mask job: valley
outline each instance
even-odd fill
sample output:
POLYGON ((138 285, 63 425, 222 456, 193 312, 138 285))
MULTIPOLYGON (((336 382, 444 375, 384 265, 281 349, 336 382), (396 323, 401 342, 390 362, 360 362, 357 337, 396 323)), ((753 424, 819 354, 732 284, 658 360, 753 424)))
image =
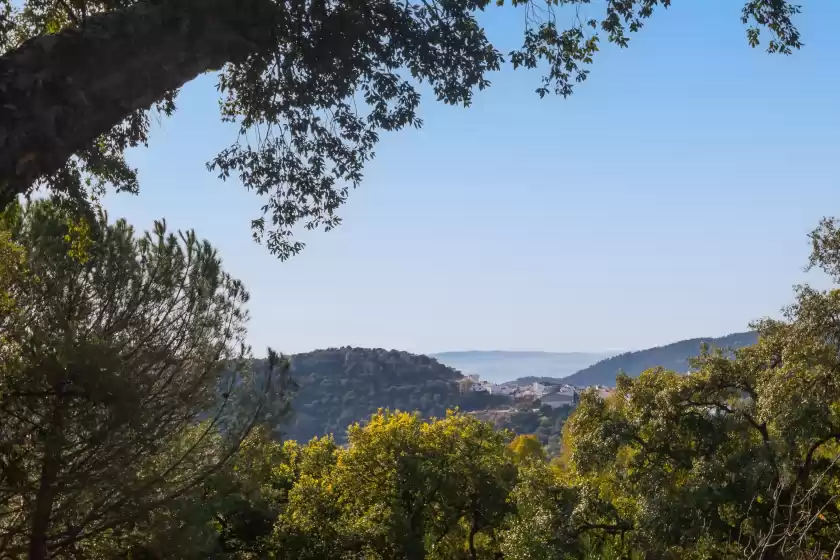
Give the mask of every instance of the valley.
POLYGON ((448 409, 459 409, 490 421, 499 429, 509 429, 518 434, 534 434, 550 452, 557 451, 563 423, 573 409, 581 392, 592 387, 602 396, 609 396, 619 370, 637 378, 643 371, 660 365, 675 371, 688 372, 688 358, 698 355, 704 343, 723 350, 736 349, 756 342, 757 333, 747 332, 716 338, 699 338, 634 352, 599 359, 597 353, 503 352, 447 352, 428 356, 393 350, 346 347, 320 350, 291 356, 290 373, 298 388, 292 401, 293 414, 282 430, 285 437, 303 442, 331 433, 340 444, 346 441, 346 428, 356 422, 364 422, 381 409, 417 412, 424 418, 443 417, 448 409))

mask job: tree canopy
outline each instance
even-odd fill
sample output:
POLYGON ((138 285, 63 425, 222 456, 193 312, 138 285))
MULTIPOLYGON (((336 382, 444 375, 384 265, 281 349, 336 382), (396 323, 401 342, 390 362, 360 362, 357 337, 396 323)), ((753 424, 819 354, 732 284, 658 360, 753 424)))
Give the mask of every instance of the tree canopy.
POLYGON ((458 382, 465 378, 458 372, 426 356, 391 350, 346 347, 321 350, 290 356, 290 372, 297 386, 292 402, 294 413, 288 424, 281 426, 286 437, 306 442, 313 437, 333 434, 338 444, 346 443, 348 425, 368 418, 380 408, 421 413, 422 417, 444 416, 447 409, 459 408, 467 411, 496 406, 507 406, 512 401, 508 397, 480 392, 459 392, 458 382))
POLYGON ((0 269, 13 280, 4 284, 4 306, 0 318, 0 554, 18 556, 28 547, 31 558, 44 558, 76 549, 77 543, 90 540, 187 492, 234 453, 255 423, 268 414, 282 414, 285 409, 285 368, 276 357, 271 357, 269 387, 228 387, 223 398, 217 392, 224 365, 231 364, 246 376, 248 349, 244 345, 247 293, 241 283, 224 272, 214 248, 190 232, 168 233, 162 221, 142 237, 123 221, 109 223, 105 214, 78 216, 51 201, 41 200, 22 207, 14 204, 2 214, 2 242, 10 254, 0 269))
MULTIPOLYGON (((756 558, 835 558, 840 537, 840 512, 838 494, 840 447, 840 385, 840 343, 836 321, 840 311, 840 289, 818 290, 806 285, 796 289, 796 301, 786 309, 783 320, 763 319, 755 325, 760 337, 756 344, 736 351, 732 360, 719 351, 706 351, 693 361, 696 371, 688 375, 652 368, 636 380, 621 376, 615 395, 604 401, 589 392, 566 426, 565 454, 570 470, 584 488, 589 487, 627 528, 625 545, 663 555, 693 554, 699 557, 733 558, 744 553, 756 558)), ((819 267, 840 285, 840 237, 835 220, 825 220, 811 236, 813 244, 811 265, 819 267)))
MULTIPOLYGON (((512 0, 508 5, 525 12, 523 46, 504 55, 491 43, 477 18, 484 9, 505 7, 505 0, 349 0, 25 0, 21 6, 0 1, 0 205, 40 185, 78 201, 111 185, 119 191, 137 192, 137 172, 125 162, 126 149, 148 143, 151 117, 172 115, 179 88, 202 73, 219 70, 218 89, 222 96, 221 119, 236 123, 240 131, 228 148, 209 158, 208 168, 223 178, 235 177, 263 200, 262 215, 252 222, 255 239, 265 242, 271 252, 285 258, 301 250, 303 244, 291 236, 294 226, 331 229, 341 221, 337 212, 350 190, 361 182, 363 166, 372 157, 381 132, 420 126, 418 84, 428 84, 439 102, 469 106, 476 91, 490 86, 490 74, 507 61, 515 67, 539 68, 543 74, 537 93, 568 96, 585 77, 603 41, 624 47, 656 9, 670 6, 670 0, 609 1, 600 16, 583 21, 575 9, 590 0, 512 0)), ((751 46, 759 45, 760 29, 769 30, 768 52, 788 53, 802 45, 793 20, 800 8, 785 0, 748 0, 741 15, 751 46)))
MULTIPOLYGON (((6 214, 6 253, 19 256, 0 269, 8 288, 2 333, 5 356, 0 368, 0 543, 5 554, 45 557, 31 542, 44 542, 52 557, 179 559, 233 558, 486 560, 663 558, 800 560, 836 558, 840 536, 840 355, 840 229, 834 220, 824 220, 812 235, 812 263, 832 277, 836 286, 825 291, 802 285, 782 318, 757 321, 758 342, 730 353, 706 347, 694 361, 691 373, 652 368, 636 378, 620 376, 616 391, 606 398, 587 390, 564 425, 560 455, 550 459, 538 437, 515 435, 469 413, 448 411, 435 419, 385 408, 350 426, 343 444, 329 434, 304 441, 278 441, 267 428, 231 431, 222 414, 213 415, 224 427, 201 439, 210 420, 204 411, 229 398, 200 383, 193 393, 182 384, 231 367, 197 351, 196 361, 173 362, 159 345, 128 344, 120 334, 104 336, 97 326, 99 285, 118 295, 122 279, 165 307, 177 282, 166 280, 182 254, 163 238, 147 245, 107 221, 72 218, 50 202, 6 214), (198 402, 164 396, 148 410, 136 404, 157 394, 147 363, 177 374, 171 386, 174 395, 195 395, 198 402), (146 259, 120 260, 121 267, 104 266, 121 255, 119 247, 131 247, 146 259), (158 424, 172 430, 156 447, 146 437, 157 433, 158 424), (34 313, 33 329, 19 328, 19 313, 34 313), (49 295, 60 313, 39 310, 49 295), (125 346, 132 354, 116 362, 114 353, 125 346), (155 282, 138 272, 153 264, 155 282), (68 308, 89 320, 67 321, 68 308)), ((368 361, 349 361, 350 369, 364 378, 390 359, 395 370, 409 360, 446 378, 447 370, 429 358, 367 350, 368 361)), ((197 324, 181 319, 196 341, 228 334, 215 328, 223 305, 197 324)), ((310 367, 353 353, 345 349, 306 356, 310 367)), ((210 310, 199 302, 225 302, 198 289, 196 309, 210 310)), ((205 285, 197 271, 183 287, 205 285)), ((136 317, 126 332, 139 333, 144 322, 136 317)), ((112 297, 114 309, 123 309, 122 298, 112 297)), ((191 343, 166 352, 189 352, 191 343)), ((197 267, 212 274, 216 267, 197 267)))

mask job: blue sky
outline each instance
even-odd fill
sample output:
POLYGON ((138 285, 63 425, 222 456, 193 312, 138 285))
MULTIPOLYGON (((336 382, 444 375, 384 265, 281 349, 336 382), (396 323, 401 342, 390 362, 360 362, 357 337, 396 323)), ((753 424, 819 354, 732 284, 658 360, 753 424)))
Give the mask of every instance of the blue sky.
MULTIPOLYGON (((678 1, 656 15, 625 51, 607 47, 598 56, 590 77, 570 99, 537 97, 538 73, 507 70, 493 76, 493 88, 477 95, 472 109, 445 107, 427 95, 421 112, 425 128, 385 135, 363 183, 343 209, 344 225, 329 233, 306 233, 304 253, 282 263, 250 239, 249 221, 259 215, 260 201, 233 181, 222 183, 203 164, 233 140, 233 130, 219 122, 215 76, 204 77, 184 87, 177 115, 155 127, 150 147, 129 154, 141 173, 140 196, 110 194, 105 202, 112 218, 125 217, 140 229, 165 216, 172 228, 192 228, 219 248, 227 270, 244 281, 251 292, 250 341, 256 354, 264 354, 266 345, 288 353, 341 345, 373 346, 427 352, 457 349, 532 349, 571 351, 642 348, 696 336, 719 335, 745 329, 749 320, 776 313, 791 300, 791 285, 803 280, 808 250, 807 234, 823 215, 840 214, 838 74, 835 70, 840 48, 834 24, 840 17, 840 4, 827 0, 808 1, 798 22, 807 46, 791 57, 770 56, 747 47, 739 19, 741 2, 733 0, 678 1)), ((491 37, 504 52, 518 43, 522 29, 521 14, 492 9, 483 20, 491 37)))

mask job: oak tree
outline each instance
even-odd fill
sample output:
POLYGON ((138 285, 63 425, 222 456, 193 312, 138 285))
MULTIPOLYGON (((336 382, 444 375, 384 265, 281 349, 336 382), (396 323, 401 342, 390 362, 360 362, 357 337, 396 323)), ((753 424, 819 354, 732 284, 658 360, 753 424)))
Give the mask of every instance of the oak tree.
MULTIPOLYGON (((601 16, 582 21, 576 9, 590 0, 512 0, 509 4, 526 12, 523 45, 505 56, 489 40, 477 17, 480 12, 505 0, 91 0, 26 0, 18 7, 9 0, 0 0, 0 206, 40 185, 77 200, 111 185, 122 191, 137 192, 137 174, 124 160, 125 149, 147 143, 152 116, 173 114, 178 89, 201 74, 218 70, 222 120, 237 123, 240 132, 228 147, 209 160, 208 167, 224 178, 234 176, 263 199, 262 216, 253 221, 254 238, 265 241, 270 251, 284 259, 304 246, 290 236, 294 225, 329 229, 339 224, 338 208, 362 178, 363 165, 372 157, 381 132, 420 126, 418 84, 426 83, 440 102, 469 106, 476 90, 490 86, 489 75, 507 61, 515 67, 542 68, 543 78, 536 90, 541 97, 552 91, 567 97, 586 76, 603 39, 627 47, 629 34, 640 29, 656 8, 668 8, 670 0, 609 1, 601 16)), ((760 28, 771 31, 768 51, 788 53, 802 45, 792 18, 800 9, 786 0, 747 0, 742 15, 751 45, 758 45, 760 28)))
POLYGON ((499 551, 498 533, 511 509, 508 496, 515 483, 516 471, 513 454, 507 447, 510 434, 495 431, 492 425, 465 414, 450 413, 444 418, 424 421, 417 415, 400 412, 379 411, 365 425, 357 424, 350 427, 348 447, 337 449, 331 439, 315 439, 301 449, 301 456, 308 456, 308 462, 298 461, 297 476, 288 494, 288 503, 277 524, 276 539, 279 558, 345 558, 350 557, 419 559, 486 558, 499 551))
MULTIPOLYGON (((566 426, 566 459, 579 487, 597 489, 597 503, 604 513, 611 510, 619 524, 601 519, 605 532, 624 523, 626 539, 637 551, 683 557, 752 558, 835 558, 840 540, 840 325, 840 289, 821 290, 805 285, 797 288, 795 302, 786 309, 782 319, 764 319, 754 325, 760 334, 758 343, 731 353, 704 351, 693 363, 693 371, 688 375, 653 368, 635 379, 620 375, 615 395, 603 400, 593 392, 583 393, 580 406, 566 426)), ((810 266, 819 267, 840 285, 840 231, 835 220, 824 220, 811 236, 813 247, 810 266)))

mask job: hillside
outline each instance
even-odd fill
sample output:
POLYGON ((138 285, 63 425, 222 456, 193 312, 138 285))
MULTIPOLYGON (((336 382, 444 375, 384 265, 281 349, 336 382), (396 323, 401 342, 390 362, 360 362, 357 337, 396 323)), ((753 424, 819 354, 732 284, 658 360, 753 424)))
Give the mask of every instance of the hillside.
POLYGON ((679 372, 687 372, 689 368, 688 358, 698 355, 702 343, 706 343, 713 347, 724 349, 736 349, 754 344, 757 340, 757 332, 745 332, 732 334, 718 338, 700 338, 685 340, 659 347, 626 353, 603 360, 562 379, 562 382, 581 387, 596 385, 614 386, 616 376, 620 370, 632 377, 636 377, 649 368, 659 366, 679 372))
POLYGON ((496 429, 507 429, 519 434, 534 434, 551 455, 556 454, 560 449, 563 425, 573 410, 571 407, 560 407, 554 408, 544 405, 536 408, 530 403, 522 402, 516 405, 504 408, 476 411, 475 416, 482 420, 492 422, 496 429))
MULTIPOLYGON (((317 435, 333 433, 339 442, 344 442, 346 427, 354 422, 366 419, 380 408, 419 411, 424 417, 443 416, 448 408, 459 407, 466 411, 511 409, 512 402, 509 397, 476 392, 460 393, 459 382, 463 377, 461 372, 433 357, 392 350, 344 347, 316 351, 291 356, 291 375, 299 387, 293 402, 293 417, 283 430, 287 438, 306 441, 317 435)), ((756 333, 739 333, 720 338, 694 339, 603 359, 561 380, 577 386, 613 385, 618 371, 622 370, 635 377, 646 369, 660 365, 678 371, 688 371, 687 359, 698 354, 702 341, 721 348, 742 347, 756 342, 756 333)), ((522 367, 523 379, 558 380, 556 376, 536 375, 546 370, 526 370, 528 362, 542 368, 559 356, 587 359, 595 354, 556 354, 536 352, 456 352, 441 355, 451 364, 466 360, 474 364, 490 366, 493 357, 507 364, 518 362, 522 367)), ((553 416, 524 411, 497 425, 510 428, 520 433, 537 433, 545 441, 563 420, 553 416)))
POLYGON ((293 402, 294 413, 290 425, 284 428, 285 436, 300 441, 307 441, 316 435, 334 434, 337 440, 344 441, 346 427, 356 421, 366 419, 380 408, 400 409, 406 411, 418 411, 424 416, 443 416, 448 408, 459 406, 465 410, 483 409, 490 406, 505 405, 510 402, 507 397, 477 393, 460 394, 458 383, 463 377, 459 372, 427 356, 392 350, 353 348, 346 347, 322 350, 291 356, 291 375, 299 387, 293 402))
POLYGON ((501 351, 457 351, 432 354, 431 357, 467 375, 476 374, 484 380, 494 383, 504 383, 523 376, 546 377, 565 377, 615 354, 612 353, 587 353, 581 352, 565 353, 543 352, 501 351))

